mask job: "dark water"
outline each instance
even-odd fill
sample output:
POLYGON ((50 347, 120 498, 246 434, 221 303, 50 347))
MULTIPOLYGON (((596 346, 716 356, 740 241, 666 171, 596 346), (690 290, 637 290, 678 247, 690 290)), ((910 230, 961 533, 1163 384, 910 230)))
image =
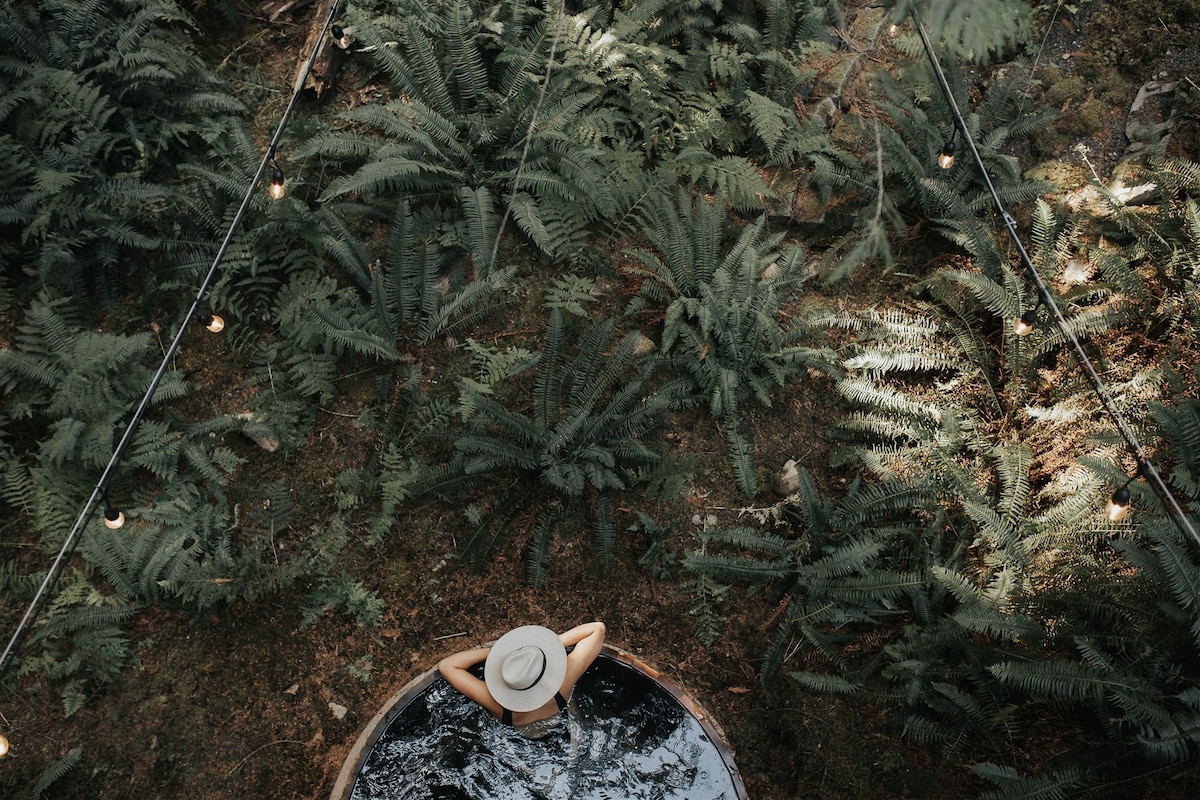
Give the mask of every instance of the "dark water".
POLYGON ((663 688, 637 670, 603 655, 579 681, 572 699, 578 713, 563 716, 556 731, 542 740, 525 740, 439 679, 392 718, 362 763, 350 800, 717 800, 736 800, 734 782, 718 750, 699 723, 663 688))

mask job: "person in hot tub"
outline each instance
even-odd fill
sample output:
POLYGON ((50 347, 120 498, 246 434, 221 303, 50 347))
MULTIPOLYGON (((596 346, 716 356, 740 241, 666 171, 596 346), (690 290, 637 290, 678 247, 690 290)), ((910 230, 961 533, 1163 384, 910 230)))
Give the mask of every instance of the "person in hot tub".
POLYGON ((516 628, 503 635, 492 647, 476 648, 452 654, 438 662, 439 672, 454 688, 527 738, 542 738, 557 727, 558 715, 567 708, 574 685, 600 653, 606 636, 606 625, 598 621, 583 624, 561 634, 541 626, 531 625, 516 628), (484 661, 484 677, 481 681, 468 669, 484 661), (567 653, 566 648, 574 645, 573 651, 567 653))

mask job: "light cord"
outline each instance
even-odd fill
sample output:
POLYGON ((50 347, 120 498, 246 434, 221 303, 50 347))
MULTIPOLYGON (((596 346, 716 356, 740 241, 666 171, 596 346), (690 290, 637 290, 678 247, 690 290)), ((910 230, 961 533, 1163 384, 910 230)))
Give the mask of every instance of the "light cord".
POLYGON ((1179 529, 1200 545, 1200 536, 1180 504, 1163 479, 1130 425, 1125 418, 1055 301, 1042 277, 1035 267, 1016 230, 1017 223, 1005 208, 994 186, 975 142, 964 121, 948 81, 936 56, 924 27, 913 11, 913 21, 937 78, 939 87, 953 114, 955 127, 962 135, 969 147, 973 158, 1009 234, 1016 247, 1028 276, 1035 286, 1041 303, 1049 310, 1096 394, 1137 461, 1141 472, 1172 512, 1169 516, 1179 529))
POLYGON ((501 240, 516 197, 522 172, 525 167, 537 123, 537 119, 544 101, 552 75, 554 60, 559 42, 565 10, 565 0, 560 0, 556 14, 554 34, 547 58, 545 73, 526 133, 519 162, 513 177, 509 198, 498 226, 487 268, 490 272, 497 258, 501 240))
POLYGON ((334 0, 317 42, 294 83, 291 96, 277 128, 208 271, 148 387, 97 482, 25 612, 0 656, 0 681, 11 667, 28 631, 49 600, 56 584, 78 545, 79 540, 99 501, 107 496, 107 488, 127 447, 134 437, 160 383, 168 370, 190 322, 200 308, 222 260, 268 166, 274 159, 277 147, 314 63, 327 39, 327 34, 341 1, 334 0))

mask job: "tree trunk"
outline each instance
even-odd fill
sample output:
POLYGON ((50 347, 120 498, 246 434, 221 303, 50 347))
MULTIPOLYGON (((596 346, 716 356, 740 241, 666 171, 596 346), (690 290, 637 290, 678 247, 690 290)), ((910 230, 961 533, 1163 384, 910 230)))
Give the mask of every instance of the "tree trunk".
MULTIPOLYGON (((338 64, 337 47, 326 33, 302 88, 313 90, 319 100, 335 85, 338 64)), ((297 67, 293 84, 295 86, 305 68, 309 57, 322 35, 332 7, 336 0, 318 0, 306 39, 300 51, 300 60, 297 67)))

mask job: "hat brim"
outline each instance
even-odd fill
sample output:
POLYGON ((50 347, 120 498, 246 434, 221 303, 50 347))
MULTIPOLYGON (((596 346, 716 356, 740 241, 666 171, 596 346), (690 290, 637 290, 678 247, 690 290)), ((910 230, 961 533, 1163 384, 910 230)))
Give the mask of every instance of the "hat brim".
POLYGON ((526 712, 535 710, 546 704, 560 688, 566 675, 567 657, 565 648, 560 638, 553 630, 541 626, 529 625, 516 628, 503 635, 491 648, 484 666, 484 679, 490 693, 503 708, 516 712, 526 712), (541 650, 546 658, 546 667, 540 680, 530 688, 520 690, 508 686, 501 677, 501 666, 508 655, 524 646, 532 646, 541 650))

